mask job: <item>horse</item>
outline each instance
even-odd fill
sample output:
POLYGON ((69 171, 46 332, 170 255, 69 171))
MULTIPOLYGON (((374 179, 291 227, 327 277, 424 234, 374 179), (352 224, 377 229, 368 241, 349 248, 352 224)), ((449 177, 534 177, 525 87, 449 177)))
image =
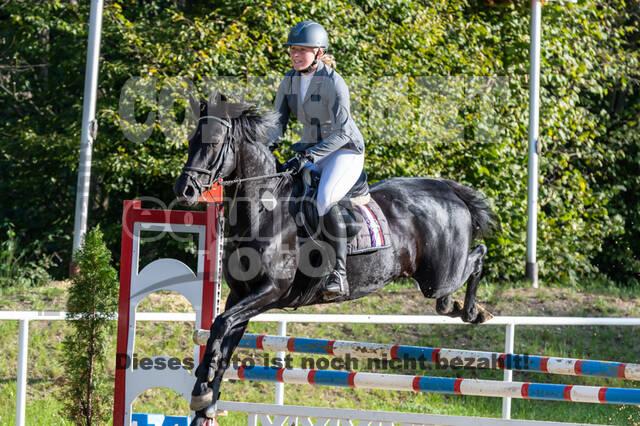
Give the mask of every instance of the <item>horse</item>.
POLYGON ((251 318, 270 309, 294 308, 314 304, 343 302, 363 297, 399 278, 414 279, 425 298, 436 298, 436 310, 440 315, 460 316, 464 322, 479 323, 486 321, 490 315, 476 306, 476 294, 487 249, 483 243, 470 250, 474 240, 488 235, 494 222, 494 215, 483 195, 468 187, 451 180, 421 177, 387 179, 370 186, 370 196, 377 202, 389 222, 390 248, 347 257, 347 271, 350 293, 330 301, 325 300, 320 278, 311 276, 300 267, 303 257, 298 226, 290 208, 290 197, 295 181, 289 174, 282 172, 282 166, 267 143, 269 134, 277 124, 278 113, 260 111, 255 105, 233 102, 219 93, 207 100, 190 97, 190 108, 198 119, 196 128, 189 140, 188 158, 173 188, 177 199, 183 205, 196 206, 202 192, 220 179, 227 179, 232 200, 225 200, 228 229, 223 258, 223 274, 230 290, 224 311, 212 323, 204 357, 195 372, 196 380, 192 393, 191 408, 196 414, 191 426, 200 426, 215 416, 215 408, 224 372, 251 318), (464 305, 452 299, 452 294, 467 282, 464 305))

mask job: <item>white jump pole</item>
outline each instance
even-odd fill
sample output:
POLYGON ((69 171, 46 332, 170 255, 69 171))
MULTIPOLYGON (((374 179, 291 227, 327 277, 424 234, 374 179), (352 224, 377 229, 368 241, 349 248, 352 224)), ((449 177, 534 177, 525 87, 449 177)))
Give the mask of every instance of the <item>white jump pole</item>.
POLYGON ((489 397, 506 397, 538 400, 633 405, 640 405, 640 389, 572 385, 522 382, 509 382, 473 379, 401 375, 333 370, 323 370, 275 368, 260 366, 232 366, 224 373, 224 378, 228 379, 315 385, 417 392, 428 392, 489 397))

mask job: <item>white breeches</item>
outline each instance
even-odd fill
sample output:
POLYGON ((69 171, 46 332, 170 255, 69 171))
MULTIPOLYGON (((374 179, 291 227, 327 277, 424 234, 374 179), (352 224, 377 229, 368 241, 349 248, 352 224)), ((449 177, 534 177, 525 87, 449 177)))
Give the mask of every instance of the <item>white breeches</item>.
POLYGON ((325 215, 333 204, 343 198, 356 182, 363 169, 364 163, 364 155, 347 149, 340 149, 322 158, 316 164, 310 163, 309 167, 313 167, 321 173, 321 178, 319 184, 317 199, 317 209, 319 216, 325 215))

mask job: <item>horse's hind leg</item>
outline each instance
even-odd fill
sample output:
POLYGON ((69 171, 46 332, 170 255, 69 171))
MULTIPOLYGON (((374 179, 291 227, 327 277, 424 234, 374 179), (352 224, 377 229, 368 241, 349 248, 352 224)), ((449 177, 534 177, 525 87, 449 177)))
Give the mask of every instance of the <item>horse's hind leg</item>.
POLYGON ((479 323, 490 319, 491 315, 483 311, 479 313, 476 305, 476 294, 479 281, 482 273, 483 259, 487 251, 485 244, 480 244, 465 258, 461 256, 455 261, 459 263, 465 262, 463 273, 454 277, 449 277, 446 272, 442 272, 429 263, 423 263, 413 277, 417 282, 423 294, 427 297, 432 297, 436 290, 440 290, 439 295, 448 290, 449 293, 436 298, 436 310, 438 314, 453 317, 462 317, 463 321, 468 322, 479 323), (460 301, 453 299, 451 294, 463 286, 466 281, 467 285, 464 304, 460 301))
POLYGON ((462 316, 463 322, 480 323, 487 321, 483 311, 478 315, 476 300, 477 288, 481 277, 483 265, 483 259, 487 250, 485 244, 480 244, 470 253, 467 259, 467 265, 465 271, 467 283, 464 305, 462 316))
POLYGON ((458 301, 452 299, 452 293, 447 295, 443 296, 436 299, 436 309, 437 313, 441 315, 445 315, 453 317, 461 317, 463 310, 463 305, 458 301))
POLYGON ((450 294, 436 299, 436 310, 438 314, 443 315, 448 315, 452 312, 453 308, 452 296, 450 294))

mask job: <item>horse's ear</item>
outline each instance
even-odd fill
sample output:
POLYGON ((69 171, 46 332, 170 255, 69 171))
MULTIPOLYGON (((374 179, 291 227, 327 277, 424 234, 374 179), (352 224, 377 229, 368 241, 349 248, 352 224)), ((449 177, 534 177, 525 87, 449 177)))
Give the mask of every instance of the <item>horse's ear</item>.
POLYGON ((209 104, 218 104, 223 103, 228 101, 228 99, 224 94, 220 93, 218 93, 214 91, 211 95, 209 100, 209 104))
POLYGON ((189 91, 189 101, 190 107, 196 119, 199 118, 200 114, 200 103, 193 94, 189 91))

